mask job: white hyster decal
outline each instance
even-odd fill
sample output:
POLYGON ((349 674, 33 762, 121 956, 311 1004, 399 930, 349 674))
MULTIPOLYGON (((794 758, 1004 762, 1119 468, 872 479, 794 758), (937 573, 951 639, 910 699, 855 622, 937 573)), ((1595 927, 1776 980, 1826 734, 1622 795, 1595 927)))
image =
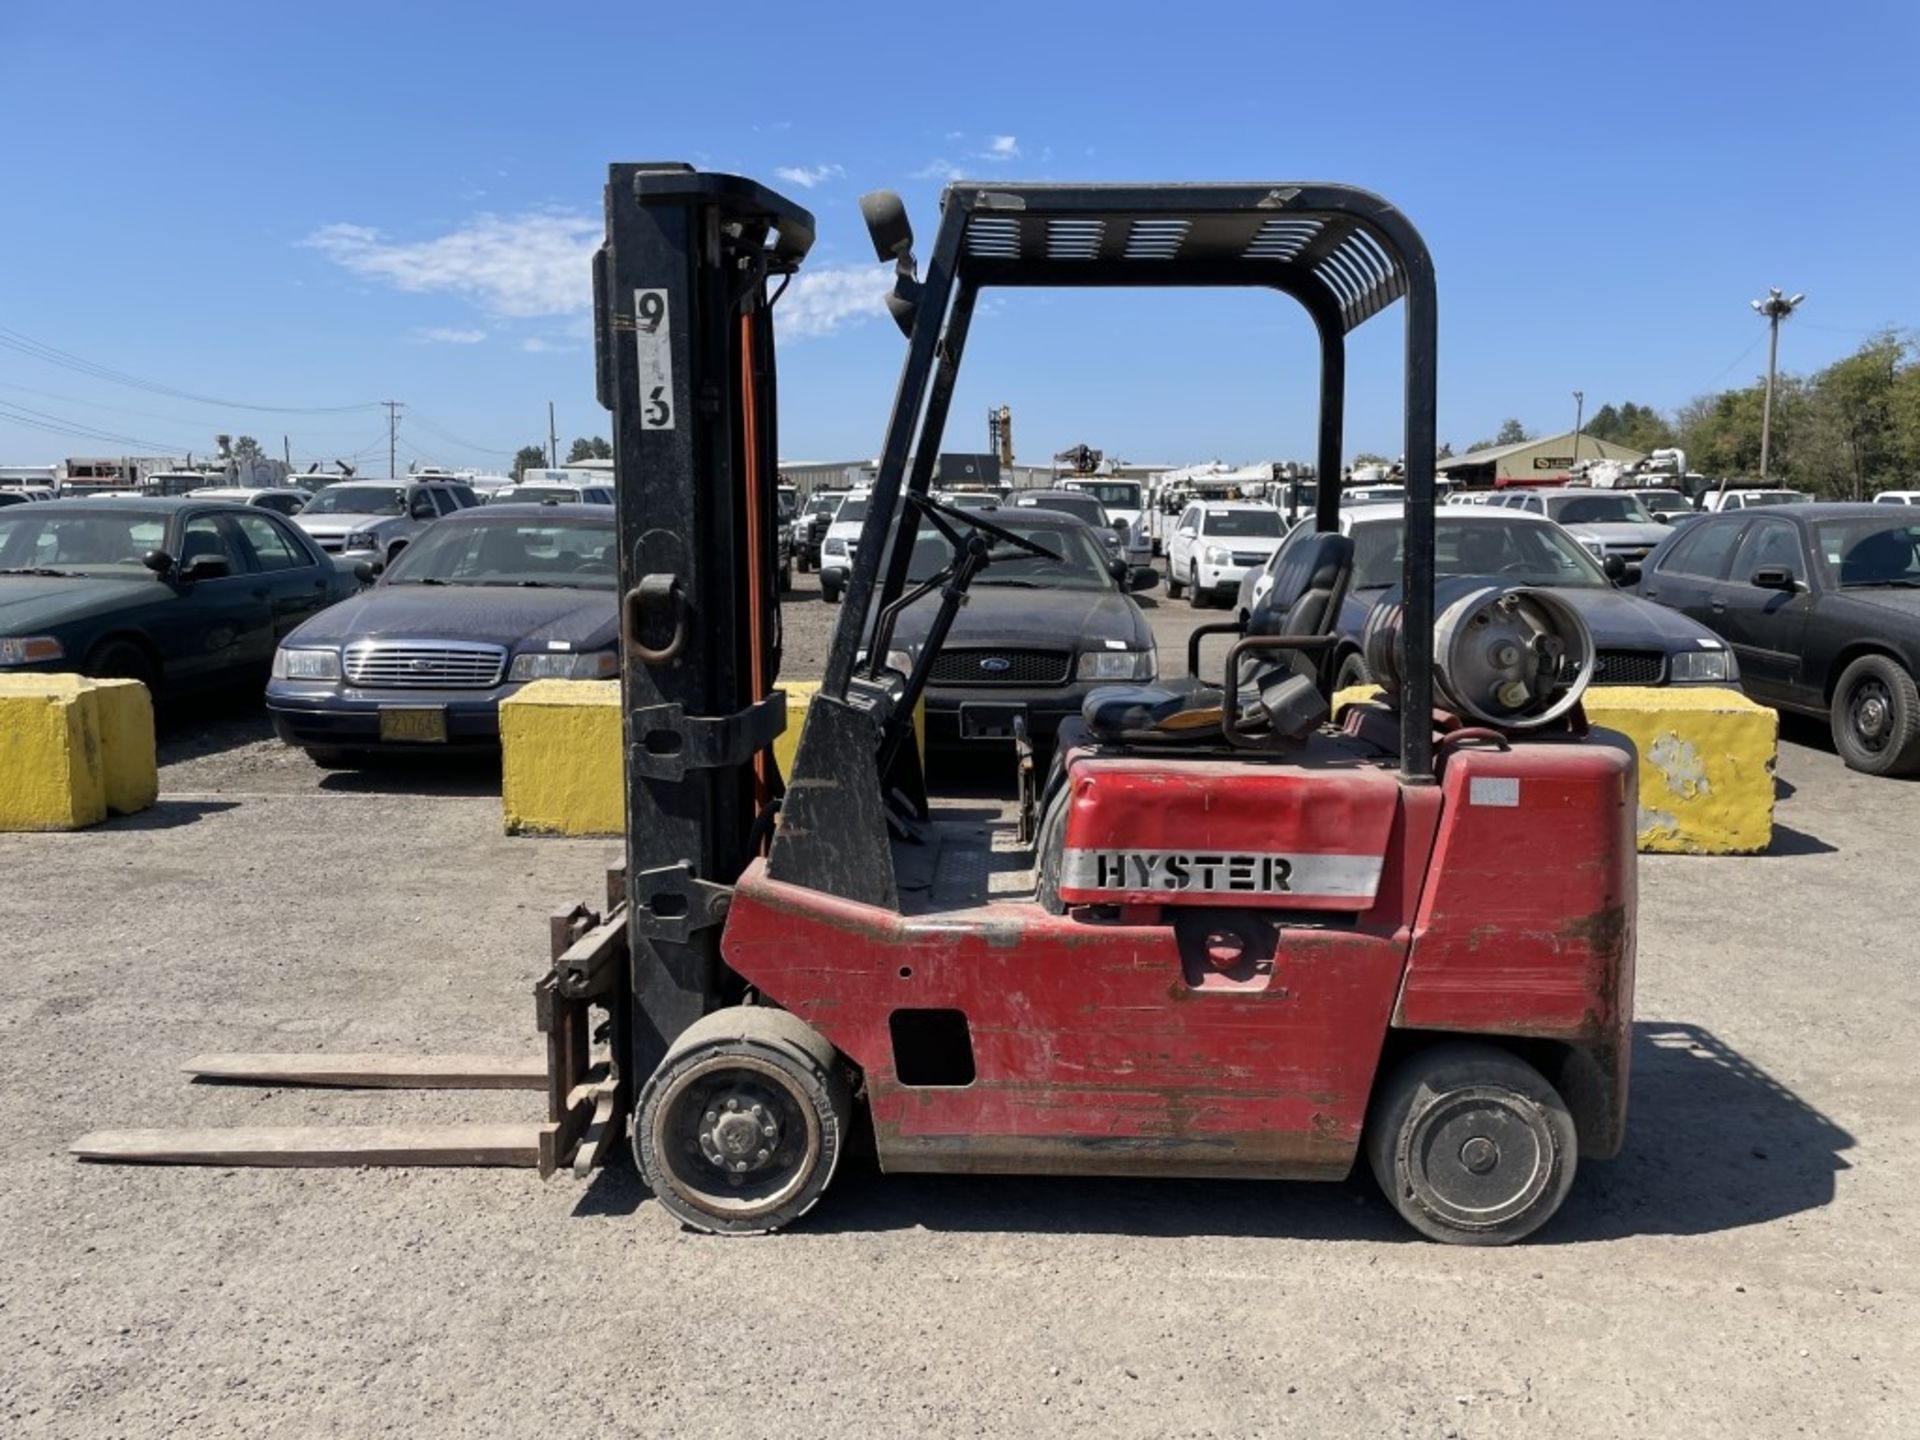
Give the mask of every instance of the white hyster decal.
POLYGON ((1376 890, 1382 865, 1378 856, 1335 854, 1292 855, 1269 852, 1188 852, 1075 848, 1064 851, 1060 881, 1062 889, 1211 895, 1292 894, 1370 898, 1376 890))

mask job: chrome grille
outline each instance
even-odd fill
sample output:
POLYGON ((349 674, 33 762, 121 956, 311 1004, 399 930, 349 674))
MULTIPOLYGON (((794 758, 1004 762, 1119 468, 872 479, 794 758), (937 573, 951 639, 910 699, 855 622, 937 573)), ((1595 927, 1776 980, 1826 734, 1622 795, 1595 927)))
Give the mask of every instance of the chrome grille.
POLYGON ((454 689, 488 689, 500 684, 506 664, 506 648, 497 645, 446 641, 373 641, 360 641, 346 647, 343 660, 346 679, 350 684, 371 688, 454 689))
POLYGON ((1248 567, 1263 566, 1271 558, 1270 553, 1256 552, 1233 552, 1232 563, 1240 567, 1248 567))
POLYGON ((1068 681, 1072 662, 1070 652, 1052 650, 974 648, 945 649, 935 658, 929 682, 938 685, 967 686, 1019 685, 1058 685, 1068 681))

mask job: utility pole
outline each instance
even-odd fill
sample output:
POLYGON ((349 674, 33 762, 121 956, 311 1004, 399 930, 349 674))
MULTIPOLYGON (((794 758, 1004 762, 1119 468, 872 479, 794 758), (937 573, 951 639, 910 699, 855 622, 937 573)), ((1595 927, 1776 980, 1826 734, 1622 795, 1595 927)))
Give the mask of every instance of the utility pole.
POLYGON ((403 407, 403 402, 388 400, 380 403, 388 410, 389 432, 389 478, 397 474, 397 438, 398 410, 403 407))
POLYGON ((291 472, 290 437, 283 434, 283 460, 291 472))
POLYGON ((1763 403, 1763 421, 1760 466, 1760 480, 1765 481, 1769 472, 1771 413, 1776 378, 1778 337, 1780 321, 1792 313, 1806 297, 1802 292, 1787 298, 1780 287, 1771 287, 1766 298, 1750 302, 1751 308, 1768 320, 1770 329, 1768 370, 1763 403))
POLYGON ((550 399, 549 406, 549 468, 558 468, 557 451, 557 432, 555 426, 555 414, 554 403, 550 399))
POLYGON ((1577 390, 1572 393, 1576 403, 1576 420, 1573 436, 1573 448, 1572 465, 1576 467, 1579 459, 1579 451, 1583 418, 1584 395, 1582 391, 1577 390))

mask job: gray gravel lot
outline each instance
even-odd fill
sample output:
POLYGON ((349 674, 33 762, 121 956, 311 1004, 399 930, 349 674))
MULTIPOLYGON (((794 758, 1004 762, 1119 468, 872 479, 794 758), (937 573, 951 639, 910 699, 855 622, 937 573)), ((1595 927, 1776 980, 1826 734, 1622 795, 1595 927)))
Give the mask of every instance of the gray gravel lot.
MULTIPOLYGON (((1911 857, 1920 786, 1854 777, 1802 726, 1783 749, 1777 853, 1750 859, 1650 858, 1644 862, 1635 1093, 1627 1154, 1584 1172, 1561 1216, 1531 1245, 1491 1252, 1416 1243, 1369 1186, 886 1177, 848 1172, 801 1230, 733 1242, 683 1234, 650 1204, 624 1162, 586 1186, 510 1171, 295 1172, 81 1167, 64 1146, 98 1125, 358 1122, 536 1118, 533 1094, 364 1094, 185 1085, 177 1065, 202 1050, 530 1051, 548 910, 598 893, 610 843, 504 838, 491 768, 406 766, 325 776, 269 740, 257 716, 200 716, 167 740, 159 806, 82 835, 0 837, 0 1027, 0 1434, 11 1436, 707 1435, 1919 1435, 1920 1109, 1914 1094, 1920 963, 1911 857)), ((789 674, 817 667, 830 617, 815 595, 788 605, 789 674)), ((1189 622, 1181 604, 1155 612, 1164 648, 1189 622)))

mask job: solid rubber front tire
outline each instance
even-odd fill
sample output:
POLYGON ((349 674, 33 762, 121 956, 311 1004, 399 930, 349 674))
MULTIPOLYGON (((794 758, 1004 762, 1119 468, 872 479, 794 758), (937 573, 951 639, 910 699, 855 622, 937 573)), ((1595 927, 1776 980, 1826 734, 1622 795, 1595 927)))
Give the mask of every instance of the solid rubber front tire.
POLYGON ((1375 1095, 1364 1143, 1376 1182, 1405 1220, 1427 1237, 1452 1244, 1488 1246, 1512 1243, 1539 1229, 1558 1210, 1573 1182, 1579 1156, 1574 1122, 1561 1096, 1537 1070, 1506 1051, 1482 1043, 1447 1042, 1416 1052, 1400 1064, 1375 1095))
POLYGON ((1830 713, 1831 732, 1837 752, 1849 767, 1867 774, 1890 776, 1911 774, 1920 769, 1920 693, 1911 674, 1889 656, 1869 654, 1852 661, 1836 685, 1830 713))
POLYGON ((735 1006, 704 1016, 676 1039, 640 1093, 633 1128, 634 1153, 642 1176, 662 1206, 692 1228, 718 1234, 761 1234, 783 1228, 809 1211, 832 1180, 851 1127, 852 1100, 845 1069, 832 1045, 792 1013, 764 1006, 735 1006), (726 1169, 730 1163, 751 1168, 735 1182, 726 1169), (731 1134, 728 1125, 745 1130, 744 1140, 731 1134))
POLYGON ((1373 685, 1376 681, 1360 654, 1355 653, 1347 656, 1340 664, 1335 685, 1336 690, 1373 685))

